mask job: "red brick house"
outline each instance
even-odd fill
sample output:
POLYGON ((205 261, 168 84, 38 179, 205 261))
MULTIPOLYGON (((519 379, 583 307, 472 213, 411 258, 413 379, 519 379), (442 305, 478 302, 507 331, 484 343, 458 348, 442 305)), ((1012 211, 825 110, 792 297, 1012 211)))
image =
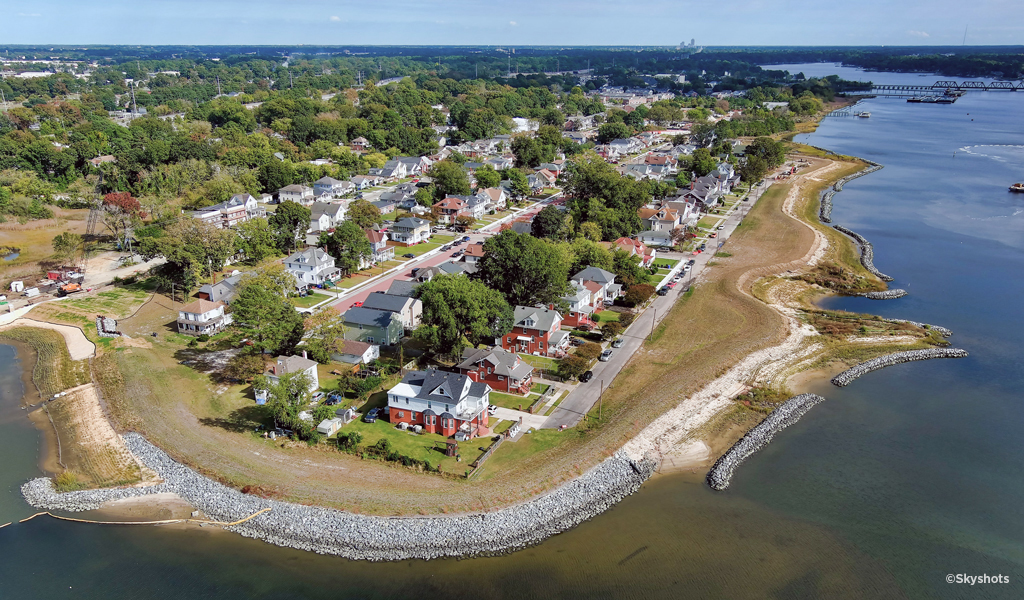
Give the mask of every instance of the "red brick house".
POLYGON ((485 382, 494 390, 522 394, 527 394, 532 386, 533 367, 521 360, 518 355, 499 348, 481 349, 468 348, 463 353, 463 360, 457 367, 461 373, 467 375, 474 381, 485 382))
POLYGON ((474 381, 467 375, 429 369, 424 371, 414 371, 407 373, 400 383, 388 390, 388 420, 392 423, 407 423, 410 427, 418 425, 428 432, 463 440, 479 436, 489 435, 487 408, 491 389, 486 383, 474 381))
POLYGON ((502 348, 511 352, 533 354, 558 357, 564 355, 569 339, 569 333, 561 330, 562 316, 556 311, 549 308, 543 308, 516 306, 514 312, 514 326, 512 330, 500 339, 502 348))

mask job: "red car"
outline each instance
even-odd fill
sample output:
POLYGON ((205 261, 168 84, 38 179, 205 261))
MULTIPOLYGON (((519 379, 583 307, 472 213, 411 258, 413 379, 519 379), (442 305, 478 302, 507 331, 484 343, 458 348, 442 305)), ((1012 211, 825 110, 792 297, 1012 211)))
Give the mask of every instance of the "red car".
POLYGON ((363 302, 362 301, 358 301, 349 306, 351 307, 349 308, 361 307, 363 306, 363 302))

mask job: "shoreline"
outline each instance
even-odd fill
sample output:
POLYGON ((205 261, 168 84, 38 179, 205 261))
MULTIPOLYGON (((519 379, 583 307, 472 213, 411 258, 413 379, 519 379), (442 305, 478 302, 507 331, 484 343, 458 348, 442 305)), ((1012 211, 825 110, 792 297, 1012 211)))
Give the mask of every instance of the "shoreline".
MULTIPOLYGON (((789 334, 777 345, 755 351, 642 429, 615 453, 581 475, 529 500, 493 511, 447 516, 402 517, 366 516, 342 510, 275 501, 248 495, 203 476, 175 460, 137 433, 122 436, 134 456, 162 476, 164 483, 146 487, 113 488, 56 494, 48 478, 33 479, 22 487, 23 496, 36 507, 73 511, 101 509, 116 511, 125 497, 145 503, 156 494, 171 492, 213 518, 231 522, 270 506, 272 512, 227 530, 282 546, 364 560, 390 560, 491 555, 514 551, 540 542, 597 515, 636 491, 665 461, 665 456, 731 405, 734 397, 756 382, 782 377, 785 382, 792 376, 785 370, 810 365, 822 345, 804 343, 818 333, 786 306, 767 303, 784 317, 789 334), (435 536, 444 532, 444 544, 435 536), (456 539, 462 547, 451 547, 456 539), (386 529, 391 537, 381 537, 386 529)), ((817 234, 804 258, 774 268, 790 269, 812 265, 822 258, 830 244, 826 236, 817 234)), ((794 185, 784 203, 782 213, 817 231, 794 213, 794 205, 801 197, 801 188, 794 185)), ((692 470, 708 460, 696 456, 684 457, 678 471, 692 470)), ((767 273, 747 271, 740 280, 759 279, 767 273)), ((826 175, 838 164, 834 162, 811 173, 826 175)), ((743 295, 753 296, 738 283, 743 295)), ((706 440, 700 440, 711 457, 706 440)))

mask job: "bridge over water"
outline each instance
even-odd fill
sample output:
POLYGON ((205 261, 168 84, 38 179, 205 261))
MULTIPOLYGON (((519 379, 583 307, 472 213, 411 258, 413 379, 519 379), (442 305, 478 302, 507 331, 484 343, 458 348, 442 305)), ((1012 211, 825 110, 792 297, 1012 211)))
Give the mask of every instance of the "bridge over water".
POLYGON ((864 94, 890 96, 913 96, 943 94, 949 92, 988 91, 1024 91, 1024 82, 998 81, 988 83, 981 81, 968 81, 958 82, 954 80, 939 80, 930 86, 920 85, 873 84, 871 91, 852 92, 852 94, 864 94))

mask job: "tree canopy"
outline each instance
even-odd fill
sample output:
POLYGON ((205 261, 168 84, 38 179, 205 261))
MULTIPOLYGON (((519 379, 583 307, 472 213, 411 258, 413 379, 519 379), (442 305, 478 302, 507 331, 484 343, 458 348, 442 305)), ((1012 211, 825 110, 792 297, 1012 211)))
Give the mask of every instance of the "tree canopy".
POLYGON ((489 287, 502 293, 509 304, 529 306, 539 303, 557 302, 568 290, 569 256, 556 245, 526 234, 519 234, 509 228, 484 242, 484 255, 478 262, 477 276, 489 287))
POLYGON ((434 353, 455 358, 460 356, 467 340, 474 345, 484 342, 492 342, 494 338, 502 336, 512 329, 513 310, 499 292, 476 280, 460 275, 439 275, 419 286, 415 294, 423 304, 422 323, 415 333, 415 337, 426 344, 434 353))

